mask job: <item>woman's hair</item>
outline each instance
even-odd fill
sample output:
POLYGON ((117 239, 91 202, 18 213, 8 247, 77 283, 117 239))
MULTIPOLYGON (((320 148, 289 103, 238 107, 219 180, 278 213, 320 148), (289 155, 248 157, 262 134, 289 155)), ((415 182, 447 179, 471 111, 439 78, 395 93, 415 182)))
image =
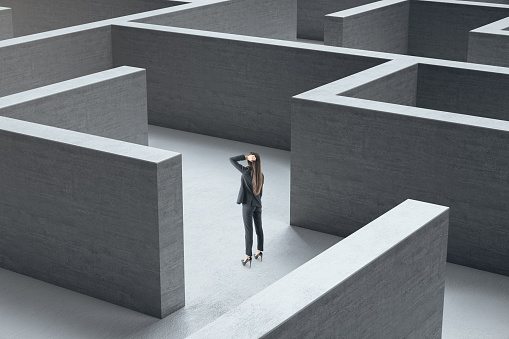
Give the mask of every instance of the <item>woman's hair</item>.
POLYGON ((251 168, 252 182, 253 193, 256 195, 260 194, 263 183, 263 174, 261 170, 261 160, 260 155, 256 152, 249 152, 249 155, 253 155, 256 157, 256 161, 252 162, 248 160, 248 164, 251 168))

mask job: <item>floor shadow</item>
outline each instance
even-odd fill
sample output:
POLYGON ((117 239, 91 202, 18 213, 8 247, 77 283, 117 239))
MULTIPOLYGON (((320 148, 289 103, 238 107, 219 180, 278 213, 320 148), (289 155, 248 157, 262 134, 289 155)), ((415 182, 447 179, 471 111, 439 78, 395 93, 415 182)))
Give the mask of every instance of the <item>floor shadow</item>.
POLYGON ((124 338, 155 322, 159 319, 118 306, 19 274, 0 268, 0 325, 2 338, 30 338, 37 332, 39 338, 124 338), (115 332, 110 331, 115 327, 115 332))

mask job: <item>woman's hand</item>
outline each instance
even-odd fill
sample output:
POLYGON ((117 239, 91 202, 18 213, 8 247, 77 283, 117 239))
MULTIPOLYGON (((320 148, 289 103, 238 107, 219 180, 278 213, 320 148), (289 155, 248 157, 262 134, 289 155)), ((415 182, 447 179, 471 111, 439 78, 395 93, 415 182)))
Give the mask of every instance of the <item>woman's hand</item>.
POLYGON ((257 160, 256 159, 255 155, 248 155, 246 158, 246 160, 253 162, 257 160))

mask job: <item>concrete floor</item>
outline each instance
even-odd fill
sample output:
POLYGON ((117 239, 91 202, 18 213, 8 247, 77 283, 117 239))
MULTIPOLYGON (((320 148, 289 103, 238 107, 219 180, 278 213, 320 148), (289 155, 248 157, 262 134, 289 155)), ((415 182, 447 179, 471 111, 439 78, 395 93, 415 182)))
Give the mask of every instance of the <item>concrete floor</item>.
MULTIPOLYGON (((154 318, 17 274, 0 269, 0 338, 182 338, 210 322, 329 247, 338 242, 341 238, 303 229, 289 225, 289 198, 290 156, 289 152, 157 127, 149 126, 150 145, 183 153, 185 263, 186 281, 186 307, 162 320, 154 318), (229 164, 228 157, 252 151, 258 151, 262 158, 262 167, 265 174, 263 222, 266 239, 263 264, 254 260, 252 268, 242 267, 239 260, 243 257, 243 229, 240 206, 235 204, 241 175, 229 164)), ((448 263, 447 268, 443 338, 509 338, 509 278, 448 263)))

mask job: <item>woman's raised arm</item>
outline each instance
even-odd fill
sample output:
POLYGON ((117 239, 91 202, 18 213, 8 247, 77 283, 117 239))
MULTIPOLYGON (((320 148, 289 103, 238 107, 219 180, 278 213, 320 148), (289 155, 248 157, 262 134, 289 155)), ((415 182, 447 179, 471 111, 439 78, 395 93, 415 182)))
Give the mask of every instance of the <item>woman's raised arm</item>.
POLYGON ((236 156, 230 158, 230 160, 231 164, 241 172, 243 172, 243 170, 247 167, 245 167, 238 163, 238 161, 239 161, 247 160, 247 157, 243 154, 236 156))

